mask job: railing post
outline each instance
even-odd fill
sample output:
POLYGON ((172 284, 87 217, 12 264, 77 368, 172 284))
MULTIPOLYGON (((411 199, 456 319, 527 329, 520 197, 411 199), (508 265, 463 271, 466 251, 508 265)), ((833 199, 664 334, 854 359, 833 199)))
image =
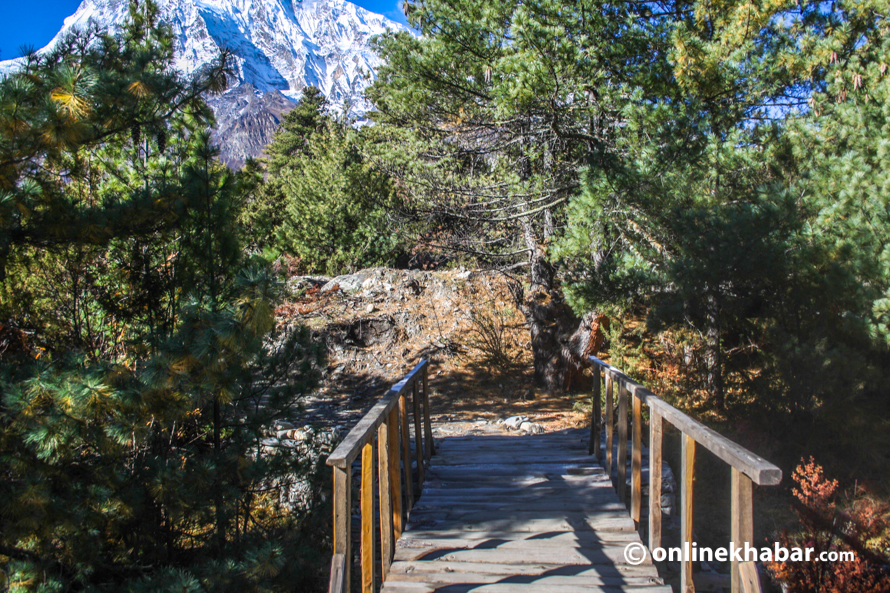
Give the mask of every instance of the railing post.
POLYGON ((374 452, 373 439, 363 446, 361 461, 361 487, 360 491, 361 521, 361 587, 362 593, 373 593, 375 584, 375 558, 374 547, 375 543, 374 524, 374 452))
POLYGON ((429 364, 423 367, 423 412, 425 432, 425 456, 428 463, 432 455, 435 455, 435 446, 433 440, 431 424, 430 409, 428 382, 428 374, 429 364))
POLYGON ((388 418, 378 428, 377 438, 378 446, 378 468, 380 537, 381 547, 381 580, 385 580, 392 560, 393 548, 393 521, 391 487, 391 480, 392 474, 390 470, 391 453, 390 449, 391 443, 389 433, 388 418))
MULTIPOLYGON (((740 471, 733 467, 731 471, 731 541, 738 547, 742 547, 746 544, 753 544, 753 489, 752 480, 740 471)), ((740 563, 733 559, 731 570, 731 593, 740 593, 742 589, 742 577, 740 571, 740 563)))
POLYGON ((418 467, 417 480, 417 485, 418 491, 422 488, 424 481, 424 449, 422 431, 422 419, 420 411, 420 404, 418 394, 418 389, 416 379, 412 385, 412 396, 413 410, 415 429, 415 447, 416 459, 418 467))
POLYGON ((650 408, 650 432, 649 445, 650 465, 649 488, 649 547, 650 551, 661 546, 662 513, 661 508, 662 478, 662 451, 663 435, 662 416, 650 408))
POLYGON ((403 530, 401 476, 399 443, 398 439, 399 431, 399 412, 397 407, 393 407, 389 414, 388 423, 389 427, 388 429, 389 449, 391 456, 389 466, 392 500, 392 518, 394 542, 400 538, 403 530))
POLYGON ((345 574, 344 574, 346 562, 345 561, 345 557, 341 554, 335 554, 332 556, 331 569, 331 576, 329 582, 329 593, 342 593, 345 591, 346 581, 344 581, 345 574))
POLYGON ((606 428, 606 465, 605 470, 610 481, 613 467, 614 426, 613 378, 611 372, 605 371, 606 402, 605 418, 606 428))
POLYGON ((601 413, 600 409, 601 403, 600 404, 601 387, 600 382, 601 372, 599 364, 593 364, 593 389, 591 405, 591 420, 590 431, 589 454, 594 455, 600 460, 601 451, 600 436, 601 413))
POLYGON ((342 468, 333 467, 334 495, 334 555, 341 554, 344 558, 343 575, 344 591, 350 591, 352 558, 351 547, 351 467, 342 468))
POLYGON ((616 461, 618 474, 617 479, 618 483, 616 485, 620 501, 626 504, 627 500, 626 476, 627 472, 627 445, 628 441, 627 426, 627 407, 628 391, 624 381, 619 379, 618 425, 618 456, 616 461))
POLYGON ((410 443, 410 435, 408 427, 407 396, 403 395, 399 397, 399 411, 400 417, 403 461, 405 480, 406 502, 405 514, 406 520, 413 507, 413 478, 411 468, 410 443))
POLYGON ((693 489, 696 443, 694 439, 684 433, 682 437, 682 467, 681 542, 684 552, 681 561, 681 584, 680 589, 681 593, 694 593, 694 585, 692 577, 692 569, 691 554, 693 535, 693 489))
POLYGON ((631 516, 638 528, 641 520, 642 488, 642 475, 641 471, 642 455, 642 440, 641 436, 642 430, 642 402, 640 398, 632 394, 633 405, 632 416, 632 461, 631 516))

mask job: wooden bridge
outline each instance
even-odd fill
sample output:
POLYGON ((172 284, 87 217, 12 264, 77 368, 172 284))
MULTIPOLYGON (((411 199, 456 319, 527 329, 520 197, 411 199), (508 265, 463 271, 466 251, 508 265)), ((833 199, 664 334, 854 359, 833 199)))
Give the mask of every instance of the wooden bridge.
MULTIPOLYGON (((441 438, 434 444, 430 419, 427 360, 420 363, 366 414, 326 461, 334 470, 334 544, 329 593, 342 593, 359 588, 364 593, 441 593, 486 592, 569 593, 599 591, 671 592, 661 578, 649 551, 662 546, 662 460, 663 422, 668 422, 681 432, 680 522, 682 544, 692 546, 694 465, 698 445, 707 449, 731 466, 731 541, 737 546, 753 542, 752 484, 775 485, 781 481, 780 469, 674 408, 609 364, 590 356, 594 376, 590 431, 571 430, 532 436, 477 436, 441 438), (649 490, 646 524, 642 524, 643 484, 642 459, 643 405, 648 406, 649 490), (353 463, 359 465, 356 483, 359 501, 358 558, 353 557, 353 463), (630 457, 631 487, 626 487, 628 453, 630 457), (601 433, 604 429, 606 447, 601 451, 601 433)), ((754 562, 732 562, 731 592, 754 593, 761 590, 754 562)), ((694 592, 693 562, 681 561, 680 591, 694 592)))

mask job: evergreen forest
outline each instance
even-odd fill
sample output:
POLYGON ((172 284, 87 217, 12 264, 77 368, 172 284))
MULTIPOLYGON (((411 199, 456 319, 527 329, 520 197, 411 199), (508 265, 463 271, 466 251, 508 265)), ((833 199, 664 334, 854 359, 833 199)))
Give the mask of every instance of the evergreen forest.
POLYGON ((291 275, 331 277, 372 267, 462 266, 500 272, 528 331, 536 389, 568 397, 590 387, 572 336, 595 323, 604 331, 608 358, 676 406, 780 465, 785 472, 783 513, 795 496, 813 511, 771 536, 785 542, 806 541, 822 529, 812 513, 848 526, 839 544, 861 552, 858 564, 833 576, 806 566, 772 566, 772 578, 790 591, 890 591, 890 146, 890 4, 885 0, 572 0, 406 0, 403 8, 414 32, 386 33, 372 42, 385 64, 366 93, 374 108, 365 122, 351 121, 312 86, 285 116, 264 155, 234 172, 219 162, 211 134, 215 118, 204 99, 224 92, 234 79, 233 56, 224 50, 212 66, 187 79, 174 68, 173 39, 151 0, 131 0, 128 24, 121 32, 84 30, 45 54, 30 53, 22 69, 0 80, 0 592, 269 592, 326 590, 331 550, 330 475, 318 442, 299 449, 263 447, 266 429, 294 412, 320 385, 328 350, 311 328, 276 320, 291 275), (302 504, 287 499, 299 481, 302 504), (806 484, 823 496, 797 496, 806 484))

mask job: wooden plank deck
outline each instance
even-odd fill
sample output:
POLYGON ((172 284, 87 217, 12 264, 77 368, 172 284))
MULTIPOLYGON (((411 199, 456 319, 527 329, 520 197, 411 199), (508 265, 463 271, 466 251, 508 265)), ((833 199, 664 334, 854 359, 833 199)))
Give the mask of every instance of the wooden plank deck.
POLYGON ((587 443, 577 430, 531 436, 481 436, 438 438, 438 452, 432 459, 422 494, 412 511, 406 528, 396 545, 395 557, 382 589, 383 593, 445 593, 482 592, 567 593, 601 591, 632 591, 642 593, 670 593, 671 587, 664 585, 650 559, 640 566, 629 565, 623 556, 626 544, 641 542, 630 516, 595 457, 587 454, 587 443))

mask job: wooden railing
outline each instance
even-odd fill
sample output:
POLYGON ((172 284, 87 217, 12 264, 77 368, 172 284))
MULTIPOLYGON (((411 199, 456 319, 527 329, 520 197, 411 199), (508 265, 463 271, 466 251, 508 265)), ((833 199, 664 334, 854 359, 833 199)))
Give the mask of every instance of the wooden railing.
POLYGON ((375 588, 375 549, 374 510, 375 492, 375 457, 378 477, 376 483, 378 492, 381 581, 385 578, 393 557, 395 542, 401 535, 404 524, 413 505, 415 493, 419 493, 424 481, 424 466, 435 452, 430 418, 428 382, 428 360, 423 360, 385 395, 357 424, 327 459, 327 464, 333 467, 334 493, 334 549, 328 593, 344 593, 350 590, 352 559, 351 541, 352 465, 361 453, 360 499, 361 539, 360 565, 362 593, 372 593, 375 588), (412 471, 408 406, 410 392, 413 411, 416 473, 412 471), (422 386, 422 394, 418 391, 419 382, 422 386))
MULTIPOLYGON (((661 512, 663 421, 667 421, 681 432, 681 546, 692 546, 693 520, 693 482, 696 446, 700 445, 731 466, 731 540, 736 546, 753 545, 753 511, 752 484, 768 486, 779 484, 783 475, 779 468, 683 413, 661 399, 618 369, 591 355, 590 360, 594 374, 591 422, 590 452, 602 460, 600 448, 601 422, 600 404, 601 396, 601 376, 605 386, 606 430, 605 472, 611 477, 613 465, 617 463, 617 490, 621 501, 626 503, 628 394, 632 395, 631 493, 629 510, 638 527, 641 519, 642 493, 642 404, 649 407, 649 489, 648 522, 650 551, 661 546, 662 535, 661 512), (618 388, 617 439, 617 459, 613 460, 614 424, 614 393, 616 383, 618 388)), ((754 593, 760 589, 753 563, 733 560, 731 574, 732 593, 754 593)), ((681 593, 693 592, 692 563, 684 558, 681 564, 681 593)))

